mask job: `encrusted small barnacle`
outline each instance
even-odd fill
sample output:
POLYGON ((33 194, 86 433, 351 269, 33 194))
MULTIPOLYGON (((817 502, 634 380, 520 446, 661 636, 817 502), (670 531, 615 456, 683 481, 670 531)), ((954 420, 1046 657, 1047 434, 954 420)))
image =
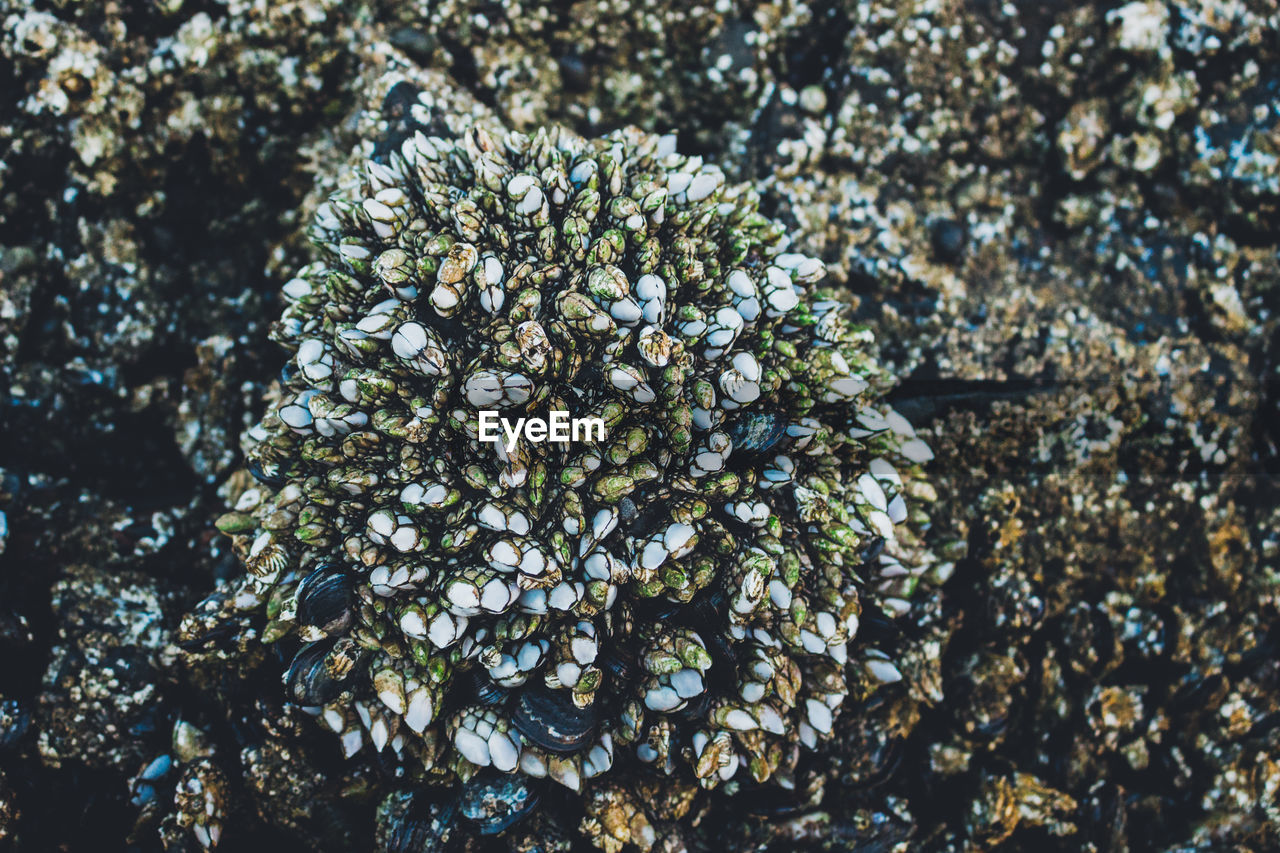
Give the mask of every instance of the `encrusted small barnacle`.
MULTIPOLYGON (((288 650, 285 698, 316 713, 352 756, 370 747, 416 780, 461 784, 467 820, 495 832, 532 807, 528 776, 582 792, 590 801, 588 825, 651 842, 652 826, 612 787, 620 767, 647 764, 682 794, 734 782, 794 786, 802 752, 824 752, 846 695, 906 678, 889 653, 857 635, 861 613, 906 614, 929 554, 918 536, 928 448, 902 417, 876 400, 888 384, 865 331, 848 322, 843 302, 822 288, 823 263, 786 250, 785 229, 760 213, 758 192, 732 184, 716 166, 678 153, 673 139, 626 129, 588 140, 560 127, 513 135, 463 114, 447 116, 453 135, 414 134, 374 167, 359 166, 318 214, 314 233, 319 257, 285 284, 285 319, 273 331, 293 357, 265 417, 246 436, 255 492, 218 521, 248 571, 228 596, 249 602, 235 624, 269 613, 267 640, 288 650), (484 439, 479 414, 491 409, 512 421, 557 412, 601 422, 605 433, 563 443, 529 432, 484 439), (503 790, 517 798, 506 811, 493 802, 503 790)), ((214 615, 189 619, 193 648, 214 615)), ((424 93, 416 113, 438 109, 424 93)))
POLYGON ((200 845, 207 851, 217 847, 221 838, 223 826, 226 820, 229 800, 229 783, 224 773, 209 759, 203 758, 187 767, 177 785, 174 798, 175 811, 178 824, 184 827, 189 827, 200 845))
POLYGON ((468 278, 478 261, 478 251, 474 245, 465 242, 452 244, 448 249, 437 270, 435 287, 430 291, 429 301, 432 308, 442 317, 451 317, 461 308, 468 294, 468 278))

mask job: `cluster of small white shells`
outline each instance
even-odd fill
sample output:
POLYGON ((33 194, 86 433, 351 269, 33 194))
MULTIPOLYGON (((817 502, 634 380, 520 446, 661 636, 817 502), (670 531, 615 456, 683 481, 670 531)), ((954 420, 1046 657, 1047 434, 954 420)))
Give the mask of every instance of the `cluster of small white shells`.
MULTIPOLYGON (((760 760, 769 739, 814 749, 831 733, 850 680, 888 684, 904 677, 887 656, 854 640, 864 605, 901 615, 932 559, 915 538, 907 502, 930 451, 900 415, 873 403, 882 375, 835 299, 818 289, 824 265, 787 248, 778 226, 756 214, 754 197, 701 159, 675 154, 674 140, 627 130, 590 142, 561 129, 497 139, 472 126, 455 139, 412 135, 389 161, 364 164, 357 197, 337 197, 319 210, 314 231, 327 263, 309 265, 283 287, 287 307, 275 333, 293 351, 293 371, 274 410, 250 434, 255 465, 286 471, 287 486, 243 508, 261 527, 243 547, 253 590, 290 589, 318 565, 339 565, 357 579, 353 637, 366 652, 370 678, 315 711, 353 753, 365 743, 467 776, 481 766, 551 778, 575 790, 626 754, 670 773, 686 766, 707 787, 745 772, 789 786, 797 754, 788 748, 760 760), (478 410, 531 415, 554 404, 610 420, 605 442, 559 448, 522 438, 511 446, 479 440, 478 410), (595 716, 588 738, 562 753, 537 746, 511 710, 522 692, 537 689, 595 716), (475 672, 504 694, 493 702, 475 698, 442 715, 475 672), (865 560, 859 555, 878 539, 884 546, 865 560)), ((305 640, 325 636, 314 626, 297 626, 305 640)))

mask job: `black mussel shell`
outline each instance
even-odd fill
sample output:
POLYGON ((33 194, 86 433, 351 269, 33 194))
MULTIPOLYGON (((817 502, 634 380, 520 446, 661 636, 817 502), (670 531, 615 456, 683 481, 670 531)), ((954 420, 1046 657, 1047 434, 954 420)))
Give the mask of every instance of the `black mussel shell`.
POLYGON ((508 690, 493 681, 483 669, 478 668, 470 670, 468 674, 471 689, 475 699, 479 703, 486 706, 496 706, 502 704, 509 694, 508 690))
MULTIPOLYGON (((376 142, 372 156, 373 161, 385 164, 400 148, 404 141, 420 131, 429 136, 451 136, 451 131, 438 110, 413 109, 421 105, 417 98, 422 88, 406 81, 400 81, 389 90, 382 103, 382 115, 386 122, 386 133, 376 142)), ((398 47, 429 51, 434 37, 418 29, 406 28, 407 32, 399 31, 391 36, 398 47)))
POLYGON ((17 746, 26 734, 29 729, 31 721, 31 711, 27 704, 14 700, 2 700, 0 704, 0 750, 8 749, 17 746))
POLYGON ((179 647, 188 650, 196 650, 211 647, 225 649, 234 648, 240 638, 249 627, 248 620, 231 615, 218 614, 212 619, 200 619, 201 611, 206 602, 218 602, 226 597, 222 592, 216 592, 204 600, 195 610, 196 618, 189 617, 190 623, 184 623, 183 630, 176 643, 179 647))
POLYGON ((513 832, 505 837, 506 849, 512 853, 566 853, 572 849, 571 835, 575 835, 547 807, 536 811, 513 832))
POLYGON ((597 722, 595 707, 579 708, 572 703, 568 690, 541 690, 534 689, 522 691, 513 715, 513 723, 520 733, 538 746, 553 753, 566 754, 576 752, 590 744, 594 736, 597 722))
POLYGON ((401 812, 390 817, 382 842, 382 853, 440 853, 448 848, 450 838, 456 825, 457 808, 455 802, 441 803, 429 803, 420 795, 413 795, 401 812))
POLYGON ((786 431, 788 417, 779 413, 744 413, 731 424, 727 431, 735 452, 748 453, 761 453, 774 446, 786 431))
POLYGON ((968 240, 968 232, 966 227, 963 223, 953 219, 939 219, 932 224, 930 237, 933 250, 937 259, 945 263, 951 263, 958 260, 963 256, 968 240))
POLYGON ((678 717, 696 725, 705 722, 707 714, 712 702, 712 691, 706 690, 687 701, 686 705, 674 713, 678 717))
POLYGON ((727 801, 736 813, 769 818, 781 818, 796 815, 813 807, 813 798, 810 792, 802 788, 785 789, 774 785, 752 785, 742 785, 740 792, 727 801))
POLYGON ((703 626, 722 626, 726 624, 728 608, 727 603, 727 596, 719 586, 715 586, 698 596, 690 605, 690 610, 703 626))
POLYGON ((828 830, 827 837, 831 839, 834 848, 854 853, 889 853, 894 850, 907 849, 907 842, 915 832, 914 826, 891 812, 877 810, 853 820, 843 814, 833 819, 828 830))
POLYGON ((531 813, 538 801, 538 792, 527 783, 526 777, 519 774, 484 774, 473 778, 465 784, 460 792, 458 805, 461 816, 474 824, 481 835, 495 835, 509 828, 531 813))
POLYGON ((608 674, 611 680, 618 684, 627 684, 638 677, 639 671, 633 657, 627 654, 622 648, 612 648, 599 658, 601 669, 608 674))
MULTIPOLYGON (((700 634, 706 643, 706 647, 712 659, 712 665, 707 675, 709 683, 723 690, 734 691, 738 682, 738 663, 731 646, 723 633, 719 632, 712 633, 704 629, 700 634)), ((709 692, 701 695, 709 696, 709 692)))
POLYGON ((1088 799, 1081 807, 1083 835, 1094 843, 1094 849, 1108 849, 1117 850, 1126 848, 1126 799, 1123 789, 1114 783, 1105 782, 1091 790, 1088 799))
POLYGON ((259 482, 265 485, 276 487, 284 485, 288 479, 287 474, 278 463, 253 459, 246 462, 246 467, 250 474, 259 482))
POLYGON ((650 602, 639 602, 640 607, 647 605, 646 615, 652 620, 665 622, 674 620, 688 609, 688 604, 662 597, 654 599, 650 602))
POLYGON ((858 727, 852 734, 845 736, 845 742, 855 746, 851 753, 857 757, 846 765, 842 779, 844 784, 860 788, 871 788, 882 784, 891 778, 902 761, 904 752, 903 739, 868 727, 858 727))
POLYGON ((341 633, 351 624, 353 617, 353 607, 355 600, 354 581, 351 575, 340 567, 326 563, 318 568, 304 579, 299 587, 297 599, 297 623, 304 626, 314 626, 329 635, 341 633))
POLYGON ((877 536, 870 539, 862 548, 859 555, 862 564, 866 564, 878 558, 884 550, 886 545, 886 541, 883 537, 877 536))
POLYGON ((284 697, 274 694, 266 694, 254 698, 251 708, 231 719, 231 724, 237 740, 241 746, 261 744, 265 736, 280 739, 299 738, 312 730, 315 720, 294 705, 283 701, 284 697))
POLYGON ((177 642, 178 648, 189 651, 196 650, 207 645, 222 644, 231 645, 227 642, 235 635, 232 626, 220 624, 214 630, 199 636, 182 639, 177 642))
POLYGON ((1188 715, 1200 713, 1219 706, 1229 689, 1229 680, 1219 672, 1205 676, 1193 672, 1184 678, 1172 695, 1172 705, 1182 714, 1188 715))
POLYGON ((290 701, 309 706, 322 705, 336 698, 352 683, 353 677, 359 669, 359 650, 351 640, 342 640, 334 642, 326 640, 307 645, 300 650, 294 658, 285 675, 286 694, 290 701))
POLYGON ((661 523, 666 520, 669 509, 668 503, 664 500, 643 495, 638 501, 634 502, 631 508, 625 512, 620 507, 620 515, 621 527, 628 535, 637 539, 643 538, 654 532, 661 523))
POLYGON ((4 608, 0 610, 0 649, 9 656, 18 653, 34 640, 31 630, 25 617, 15 611, 4 608))
POLYGON ((894 618, 887 614, 870 599, 864 598, 862 602, 862 609, 859 619, 858 635, 859 639, 871 645, 882 643, 892 642, 902 635, 902 629, 894 618))

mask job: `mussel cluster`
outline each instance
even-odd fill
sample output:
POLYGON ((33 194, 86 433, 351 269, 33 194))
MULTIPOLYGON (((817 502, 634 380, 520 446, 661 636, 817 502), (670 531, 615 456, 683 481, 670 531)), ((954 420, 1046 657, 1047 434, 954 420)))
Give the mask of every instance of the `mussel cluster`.
POLYGON ((319 256, 282 287, 286 307, 272 334, 291 354, 264 418, 246 434, 247 478, 219 523, 248 572, 221 600, 241 612, 261 615, 261 640, 294 651, 283 678, 286 695, 338 734, 348 756, 370 745, 418 781, 449 783, 484 771, 547 777, 577 791, 602 774, 644 766, 710 787, 734 778, 793 786, 798 759, 828 739, 842 703, 902 677, 888 654, 856 639, 863 608, 900 615, 933 558, 919 540, 931 491, 918 472, 932 454, 903 417, 877 401, 893 381, 872 357, 870 332, 851 323, 819 260, 789 251, 785 227, 761 214, 756 190, 729 182, 717 166, 677 152, 674 138, 625 129, 592 140, 555 126, 527 134, 495 130, 467 115, 442 114, 425 91, 415 94, 394 138, 366 144, 360 166, 318 212, 312 234, 319 256), (480 441, 480 410, 499 410, 512 419, 558 411, 604 420, 604 442, 480 441))

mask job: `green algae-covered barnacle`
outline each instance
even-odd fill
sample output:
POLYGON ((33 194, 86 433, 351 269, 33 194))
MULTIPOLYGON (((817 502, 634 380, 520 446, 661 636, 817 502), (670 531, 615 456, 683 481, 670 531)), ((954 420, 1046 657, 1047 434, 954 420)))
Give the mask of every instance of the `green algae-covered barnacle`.
POLYGON ((759 212, 759 195, 701 158, 678 154, 675 138, 626 129, 588 140, 560 127, 505 134, 455 114, 447 134, 405 133, 360 167, 319 210, 311 234, 320 256, 283 287, 286 308, 273 333, 291 357, 265 418, 249 432, 248 468, 260 482, 221 523, 248 571, 229 600, 264 614, 263 639, 299 649, 284 674, 286 695, 338 734, 348 756, 367 748, 387 753, 413 778, 449 783, 484 769, 549 778, 578 791, 605 774, 675 774, 710 788, 732 779, 792 787, 801 755, 823 750, 845 697, 902 677, 887 655, 858 641, 863 608, 898 614, 932 558, 918 539, 925 515, 907 504, 930 452, 905 420, 878 400, 891 383, 816 259, 789 251, 785 228, 759 212), (561 411, 605 424, 603 441, 481 441, 482 410, 513 420, 561 411))

